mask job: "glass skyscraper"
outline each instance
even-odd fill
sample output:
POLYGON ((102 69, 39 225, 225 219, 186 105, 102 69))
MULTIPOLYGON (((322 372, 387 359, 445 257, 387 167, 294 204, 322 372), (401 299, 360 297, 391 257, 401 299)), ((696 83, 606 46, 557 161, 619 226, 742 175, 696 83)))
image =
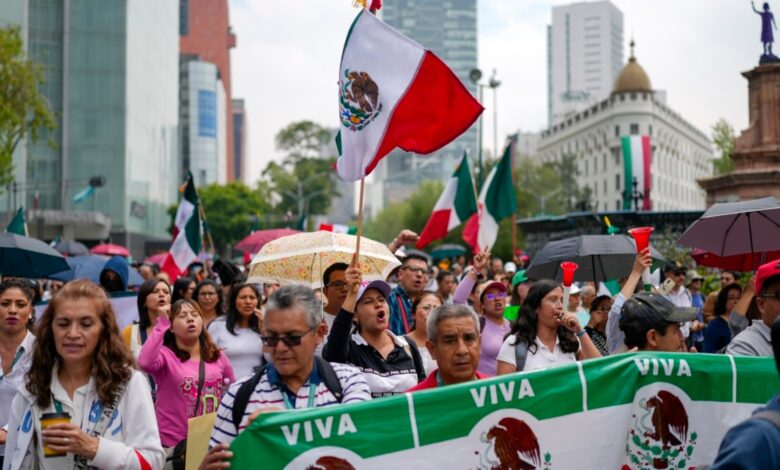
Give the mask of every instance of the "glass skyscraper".
MULTIPOLYGON (((112 239, 129 244, 130 234, 151 237, 165 237, 168 223, 167 207, 176 202, 176 189, 180 180, 178 157, 178 82, 179 2, 175 0, 144 2, 125 0, 28 0, 28 34, 26 41, 30 58, 44 65, 45 83, 41 90, 56 116, 57 129, 36 143, 28 145, 25 166, 26 182, 22 191, 25 206, 38 208, 66 213, 101 212, 111 218, 112 239), (73 196, 86 187, 90 177, 103 176, 106 183, 84 202, 73 202, 73 196)), ((79 234, 76 227, 76 238, 89 238, 79 234)))

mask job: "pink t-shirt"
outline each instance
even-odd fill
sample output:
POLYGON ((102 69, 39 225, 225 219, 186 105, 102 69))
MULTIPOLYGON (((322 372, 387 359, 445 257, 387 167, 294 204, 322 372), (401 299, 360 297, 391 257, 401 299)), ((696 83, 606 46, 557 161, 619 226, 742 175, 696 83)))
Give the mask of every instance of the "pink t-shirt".
POLYGON ((182 362, 171 349, 163 345, 164 334, 170 327, 170 320, 163 314, 158 319, 153 331, 141 349, 138 359, 140 368, 152 376, 157 386, 157 394, 156 413, 161 440, 163 447, 172 447, 187 437, 188 419, 199 414, 216 411, 223 393, 235 379, 233 370, 229 361, 223 352, 215 362, 205 362, 205 381, 201 395, 201 404, 207 397, 205 409, 195 408, 198 387, 199 367, 199 360, 192 359, 182 362))
POLYGON ((486 375, 491 377, 496 375, 497 363, 497 357, 503 343, 504 338, 511 328, 510 323, 504 319, 502 325, 498 325, 491 321, 486 319, 484 328, 481 334, 481 349, 480 360, 478 366, 478 371, 486 375))

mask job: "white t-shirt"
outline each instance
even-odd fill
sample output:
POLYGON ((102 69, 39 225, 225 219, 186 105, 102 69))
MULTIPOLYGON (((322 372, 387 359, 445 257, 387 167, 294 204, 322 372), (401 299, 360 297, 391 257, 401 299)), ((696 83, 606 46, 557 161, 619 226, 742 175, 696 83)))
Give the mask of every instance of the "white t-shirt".
MULTIPOLYGON (((564 364, 576 362, 577 358, 575 353, 564 353, 561 349, 557 335, 554 350, 550 351, 538 338, 535 339, 536 348, 533 352, 531 347, 527 352, 525 366, 523 371, 529 371, 543 369, 564 364)), ((497 361, 501 361, 516 366, 515 349, 515 341, 516 337, 513 335, 507 338, 503 343, 498 354, 497 361)))
POLYGON ((221 349, 223 349, 233 368, 235 376, 237 380, 252 374, 255 367, 260 365, 263 352, 263 344, 260 334, 248 328, 240 328, 236 326, 234 330, 236 334, 234 335, 227 330, 226 323, 226 318, 223 316, 212 321, 209 325, 208 330, 215 344, 221 349))
MULTIPOLYGON (((664 296, 678 307, 688 308, 692 307, 692 296, 686 287, 681 287, 676 291, 672 291, 664 296)), ((686 339, 690 334, 691 322, 685 322, 681 324, 681 331, 686 339)))

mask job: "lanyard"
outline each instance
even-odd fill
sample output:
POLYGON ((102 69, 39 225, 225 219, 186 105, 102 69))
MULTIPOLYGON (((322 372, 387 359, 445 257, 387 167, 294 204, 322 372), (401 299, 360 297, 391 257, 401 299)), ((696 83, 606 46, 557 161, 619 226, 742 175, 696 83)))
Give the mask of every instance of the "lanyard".
MULTIPOLYGON (((314 403, 314 399, 316 394, 315 390, 318 384, 311 383, 309 386, 308 397, 307 408, 312 408, 314 403)), ((285 405, 288 410, 294 410, 295 408, 294 404, 290 402, 288 395, 283 389, 281 392, 285 405)))
MULTIPOLYGON (((9 374, 12 372, 14 367, 19 360, 22 356, 24 352, 24 347, 20 347, 16 352, 13 359, 11 366, 8 373, 9 374)), ((0 382, 4 379, 6 374, 2 374, 4 375, 0 376, 0 382)))
POLYGON ((404 333, 407 334, 409 333, 409 327, 408 323, 406 310, 405 308, 404 301, 400 294, 396 293, 398 294, 396 294, 400 309, 401 309, 401 314, 404 327, 404 333))
POLYGON ((57 413, 63 413, 63 409, 61 403, 57 400, 52 397, 55 409, 56 409, 57 413))
POLYGON ((436 376, 437 387, 444 387, 445 385, 441 377, 441 375, 439 371, 437 371, 436 376))

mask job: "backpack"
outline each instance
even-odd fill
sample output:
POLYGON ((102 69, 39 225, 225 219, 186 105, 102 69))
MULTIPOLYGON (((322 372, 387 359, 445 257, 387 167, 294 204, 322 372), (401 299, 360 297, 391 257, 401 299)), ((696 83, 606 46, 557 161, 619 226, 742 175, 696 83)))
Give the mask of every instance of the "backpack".
MULTIPOLYGON (((232 420, 237 432, 242 420, 251 396, 268 367, 270 363, 266 363, 258 368, 252 377, 241 385, 236 393, 232 409, 232 420)), ((343 391, 341 383, 338 378, 330 363, 315 355, 315 359, 319 375, 322 381, 340 404, 343 398, 343 391)))
POLYGON ((516 343, 514 347, 516 364, 516 370, 521 371, 524 369, 526 362, 528 350, 528 344, 523 341, 516 343))

